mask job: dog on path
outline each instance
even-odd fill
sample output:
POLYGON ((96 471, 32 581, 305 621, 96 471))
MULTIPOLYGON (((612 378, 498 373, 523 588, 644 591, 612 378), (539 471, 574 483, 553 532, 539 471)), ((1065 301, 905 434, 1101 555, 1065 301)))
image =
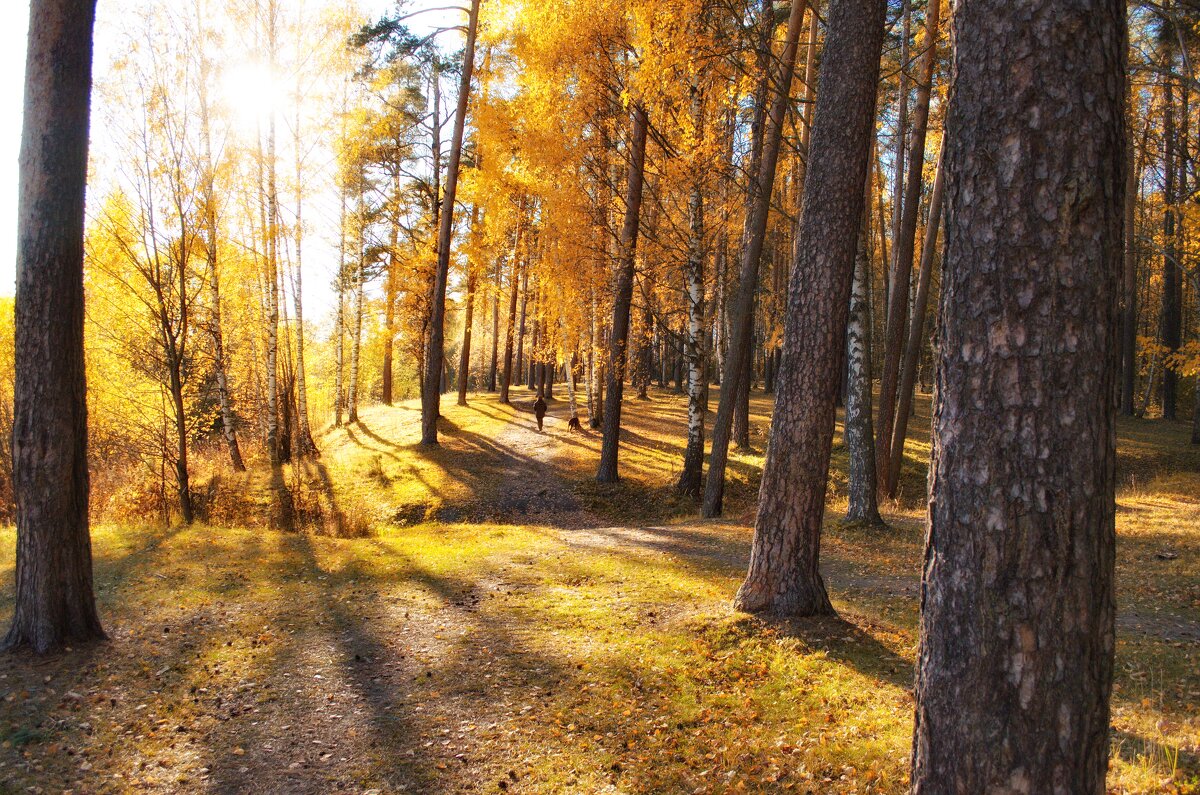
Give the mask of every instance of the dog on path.
POLYGON ((580 421, 578 417, 573 415, 568 422, 568 432, 578 432, 582 433, 582 429, 580 421))

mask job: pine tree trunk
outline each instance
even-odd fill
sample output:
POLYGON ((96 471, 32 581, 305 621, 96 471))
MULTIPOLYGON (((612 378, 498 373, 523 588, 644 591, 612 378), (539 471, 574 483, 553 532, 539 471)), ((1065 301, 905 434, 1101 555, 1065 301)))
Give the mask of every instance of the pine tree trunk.
POLYGON ((924 327, 934 260, 937 252, 937 240, 941 222, 944 187, 944 176, 942 162, 939 158, 929 209, 929 215, 922 251, 916 291, 913 302, 904 355, 899 374, 898 402, 887 464, 885 493, 890 499, 896 497, 913 397, 913 392, 921 353, 925 343, 924 327))
POLYGON ((522 216, 524 209, 523 203, 518 207, 510 280, 510 293, 502 378, 500 386, 500 403, 510 404, 510 386, 512 382, 513 366, 513 350, 520 269, 520 254, 523 229, 523 221, 522 216))
POLYGON ((809 161, 786 313, 783 348, 770 441, 765 461, 748 576, 737 593, 735 607, 751 612, 809 615, 833 613, 818 567, 820 538, 853 274, 875 115, 876 92, 884 28, 886 0, 835 0, 830 4, 809 161))
MULTIPOLYGON (((463 335, 460 353, 458 380, 458 405, 466 407, 470 365, 474 312, 475 296, 477 288, 477 269, 474 263, 467 261, 467 288, 463 335)), ((478 235, 480 221, 478 203, 472 206, 471 227, 471 235, 478 235)))
MULTIPOLYGON (((517 336, 514 371, 516 375, 515 384, 527 383, 532 387, 532 376, 526 376, 525 341, 527 322, 528 300, 528 268, 524 268, 521 275, 520 300, 519 318, 517 328, 517 336)), ((528 362, 529 367, 533 368, 533 357, 531 356, 528 362)))
POLYGON ((615 483, 618 479, 619 440, 623 389, 626 366, 635 263, 643 189, 648 121, 645 109, 636 103, 632 112, 632 126, 630 138, 630 162, 627 184, 625 217, 620 240, 620 257, 617 269, 607 380, 608 406, 603 416, 603 439, 596 480, 602 483, 615 483))
POLYGON ((589 289, 587 355, 585 377, 587 381, 586 390, 586 397, 589 420, 594 421, 596 417, 595 388, 595 351, 597 347, 596 309, 595 289, 593 285, 589 289))
POLYGON ((743 254, 738 284, 730 317, 730 335, 717 414, 714 420, 709 465, 701 514, 709 519, 722 513, 725 473, 735 411, 742 393, 743 381, 750 379, 750 349, 753 337, 754 303, 779 150, 797 55, 798 42, 804 14, 804 5, 793 2, 778 75, 775 80, 775 90, 766 120, 761 159, 752 175, 743 236, 743 254))
POLYGON ((422 403, 422 444, 437 444, 437 420, 440 414, 440 400, 445 359, 444 350, 444 328, 445 302, 452 240, 454 211, 473 68, 479 6, 480 0, 471 0, 468 15, 467 35, 461 72, 458 98, 439 227, 438 253, 426 364, 425 387, 422 403))
POLYGON ((1132 121, 1128 126, 1129 163, 1126 185, 1124 222, 1125 236, 1125 246, 1123 266, 1121 345, 1122 371, 1120 413, 1125 416, 1134 416, 1137 367, 1138 278, 1137 271, 1137 245, 1136 232, 1138 188, 1141 175, 1141 169, 1137 151, 1134 147, 1132 121))
POLYGON ((17 530, 13 621, 0 649, 28 648, 39 654, 105 637, 95 608, 88 516, 87 415, 84 352, 83 241, 95 0, 34 0, 30 11, 19 188, 17 280, 15 306, 15 378, 12 444, 17 530))
POLYGON ((1114 501, 1117 304, 1122 265, 1126 4, 1120 0, 1052 0, 1016 7, 1006 0, 963 0, 954 13, 954 72, 946 124, 946 227, 930 479, 930 516, 923 580, 912 777, 913 793, 1103 793, 1109 749, 1109 703, 1114 651, 1114 501))
MULTIPOLYGON (((893 264, 885 333, 885 352, 881 379, 876 451, 880 488, 890 495, 894 492, 889 476, 893 470, 892 457, 899 454, 893 447, 899 376, 908 321, 911 277, 914 257, 916 232, 923 181, 924 160, 932 82, 935 69, 940 13, 940 0, 930 0, 926 12, 925 48, 922 57, 908 153, 908 173, 902 203, 898 204, 900 222, 893 240, 893 264)), ((906 0, 905 45, 907 50, 908 4, 906 0)))
MULTIPOLYGON (((294 125, 294 145, 296 152, 295 172, 296 186, 295 251, 295 263, 293 271, 293 302, 296 321, 296 383, 298 440, 295 448, 301 456, 316 455, 317 449, 309 422, 305 353, 305 331, 303 311, 302 251, 303 247, 303 192, 301 151, 302 145, 300 110, 297 103, 294 125)), ((302 95, 297 85, 297 97, 302 95)))
POLYGON ((499 326, 500 292, 502 284, 501 262, 497 261, 496 268, 495 286, 492 292, 492 316, 491 353, 488 380, 488 392, 497 392, 498 359, 499 345, 499 326))
MULTIPOLYGON (((1177 227, 1178 221, 1177 194, 1179 186, 1176 182, 1178 141, 1175 120, 1174 79, 1171 73, 1174 68, 1174 36, 1169 32, 1164 35, 1163 54, 1164 107, 1163 139, 1164 143, 1163 236, 1163 277, 1159 333, 1160 342, 1168 353, 1176 351, 1181 341, 1181 327, 1180 298, 1176 290, 1179 272, 1177 227)), ((1177 413, 1177 373, 1168 365, 1164 368, 1161 398, 1161 411, 1164 419, 1175 420, 1177 413)))

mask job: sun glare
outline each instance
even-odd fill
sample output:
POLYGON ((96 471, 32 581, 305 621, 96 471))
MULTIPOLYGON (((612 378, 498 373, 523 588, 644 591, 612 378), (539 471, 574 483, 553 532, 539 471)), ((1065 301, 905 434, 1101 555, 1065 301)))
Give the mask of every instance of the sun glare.
POLYGON ((249 61, 234 65, 226 71, 221 82, 221 101, 234 127, 239 133, 253 135, 259 127, 268 121, 271 114, 278 111, 282 95, 277 77, 266 63, 249 61))

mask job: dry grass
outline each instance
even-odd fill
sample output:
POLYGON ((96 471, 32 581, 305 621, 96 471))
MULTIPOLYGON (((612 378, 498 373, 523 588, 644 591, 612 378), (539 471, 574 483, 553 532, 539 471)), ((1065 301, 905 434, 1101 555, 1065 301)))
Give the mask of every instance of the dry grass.
MULTIPOLYGON (((213 511, 254 511, 239 521, 171 529, 106 525, 95 527, 97 588, 112 643, 46 660, 0 658, 0 791, 133 792, 792 792, 899 793, 906 787, 921 538, 919 494, 889 507, 890 531, 829 526, 824 568, 841 620, 765 623, 728 610, 748 555, 750 507, 758 478, 769 401, 755 397, 755 450, 735 456, 728 522, 696 523, 691 506, 671 493, 682 452, 683 400, 667 392, 627 406, 621 485, 601 488, 592 482, 599 435, 566 433, 563 404, 555 403, 546 434, 536 434, 523 391, 515 409, 477 395, 468 409, 446 404, 442 446, 419 447, 416 405, 368 408, 358 426, 324 432, 319 462, 220 479, 211 491, 213 511), (305 533, 271 529, 281 499, 305 533)), ((1200 781, 1200 586, 1200 463, 1179 427, 1134 422, 1121 428, 1122 493, 1118 520, 1120 617, 1111 789, 1115 792, 1195 791, 1200 781)), ((12 532, 0 530, 0 599, 11 599, 12 532)), ((839 443, 832 480, 831 519, 844 507, 844 462, 839 443)), ((914 439, 906 485, 923 482, 922 439, 914 439)))

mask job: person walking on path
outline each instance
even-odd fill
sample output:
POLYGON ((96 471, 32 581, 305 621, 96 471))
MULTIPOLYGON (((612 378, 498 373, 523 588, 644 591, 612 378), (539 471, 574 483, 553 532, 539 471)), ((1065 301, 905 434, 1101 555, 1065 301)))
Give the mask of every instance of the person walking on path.
POLYGON ((534 411, 536 418, 539 431, 543 430, 543 423, 547 410, 547 405, 543 395, 539 393, 534 405, 534 411))

